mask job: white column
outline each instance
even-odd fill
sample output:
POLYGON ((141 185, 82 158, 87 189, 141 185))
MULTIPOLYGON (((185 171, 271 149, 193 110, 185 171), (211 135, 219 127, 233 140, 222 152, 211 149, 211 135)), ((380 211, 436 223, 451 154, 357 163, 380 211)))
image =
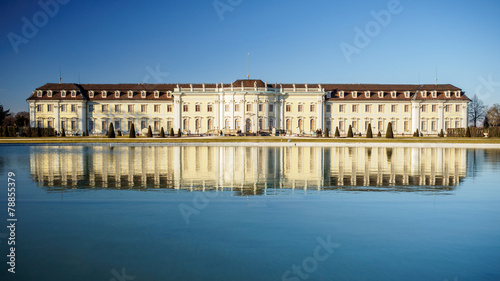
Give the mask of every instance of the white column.
POLYGON ((412 132, 415 132, 418 128, 420 132, 421 131, 420 124, 420 105, 418 101, 412 101, 412 132))
POLYGON ((174 131, 176 131, 181 128, 181 117, 182 119, 181 110, 181 99, 180 94, 174 94, 174 131))
POLYGON ((259 130, 258 125, 258 119, 259 121, 258 114, 258 106, 259 102, 257 96, 253 101, 253 108, 252 108, 254 112, 253 122, 252 126, 253 128, 252 130, 253 132, 257 132, 259 130))
POLYGON ((78 106, 78 129, 83 132, 86 130, 87 120, 86 114, 87 110, 86 107, 86 102, 79 105, 78 106))
POLYGON ((281 120, 280 115, 279 103, 279 99, 276 97, 275 96, 274 106, 274 110, 275 124, 274 122, 275 127, 277 130, 280 129, 281 120))
MULTIPOLYGON (((325 120, 324 111, 324 102, 323 97, 322 95, 321 100, 318 101, 318 112, 317 116, 318 122, 317 126, 323 133, 324 131, 324 118, 325 120)), ((316 128, 313 128, 313 130, 316 130, 316 128)))
POLYGON ((462 125, 464 128, 468 127, 468 104, 466 103, 462 106, 461 110, 462 108, 462 125))
POLYGON ((246 100, 244 95, 240 103, 240 107, 241 123, 240 125, 243 133, 246 133, 246 114, 245 116, 246 108, 246 100))
POLYGON ((60 127, 60 103, 59 101, 55 104, 54 109, 55 115, 54 126, 55 130, 59 133, 61 132, 60 127))
POLYGON ((437 124, 438 133, 440 133, 443 128, 444 131, 444 106, 441 102, 439 105, 438 103, 438 126, 437 124))
POLYGON ((215 130, 219 130, 220 126, 220 108, 221 104, 219 98, 217 97, 214 102, 215 112, 215 120, 214 125, 213 125, 215 130))
POLYGON ((265 130, 269 130, 269 108, 270 104, 269 100, 266 99, 263 105, 264 107, 265 117, 263 123, 264 121, 263 127, 265 130))
POLYGON ((35 126, 36 128, 36 102, 30 102, 29 106, 30 112, 30 127, 34 128, 35 126))

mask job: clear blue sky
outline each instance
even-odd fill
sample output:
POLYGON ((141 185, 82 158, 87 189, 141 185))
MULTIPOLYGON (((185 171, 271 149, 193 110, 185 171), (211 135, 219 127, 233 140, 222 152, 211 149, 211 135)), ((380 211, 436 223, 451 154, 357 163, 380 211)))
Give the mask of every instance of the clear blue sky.
POLYGON ((329 0, 305 1, 218 0, 229 10, 216 12, 213 0, 197 1, 95 1, 71 0, 65 4, 59 4, 57 13, 47 15, 37 1, 2 0, 0 12, 0 104, 14 112, 28 110, 25 100, 35 88, 49 82, 57 83, 61 67, 63 82, 100 83, 177 83, 201 83, 230 82, 247 76, 247 53, 250 52, 250 77, 278 83, 435 83, 436 69, 439 83, 449 83, 461 88, 471 97, 477 90, 486 104, 500 103, 500 1, 433 1, 401 0, 396 13, 393 9, 390 20, 373 26, 374 16, 370 13, 388 9, 389 1, 333 1, 329 0), (368 25, 371 30, 370 43, 358 45, 358 53, 351 54, 349 63, 340 47, 342 42, 355 47, 356 27, 364 31, 368 25), (24 16, 31 24, 35 20, 39 26, 35 33, 27 29, 23 36, 24 16), (17 45, 11 43, 13 33, 17 35, 17 45), (484 83, 491 79, 494 83, 484 83), (158 69, 161 73, 153 75, 158 69))

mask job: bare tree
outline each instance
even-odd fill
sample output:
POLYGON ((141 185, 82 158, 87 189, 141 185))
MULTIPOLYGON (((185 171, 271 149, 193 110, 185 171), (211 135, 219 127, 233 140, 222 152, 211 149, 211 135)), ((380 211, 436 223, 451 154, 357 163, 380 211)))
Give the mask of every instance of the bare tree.
POLYGON ((500 104, 494 104, 493 106, 489 107, 489 108, 486 115, 490 124, 493 126, 500 126, 500 104))
POLYGON ((476 96, 478 95, 474 95, 474 96, 469 104, 469 108, 468 115, 470 123, 475 127, 477 127, 477 123, 480 123, 486 115, 486 108, 482 100, 481 100, 476 96))

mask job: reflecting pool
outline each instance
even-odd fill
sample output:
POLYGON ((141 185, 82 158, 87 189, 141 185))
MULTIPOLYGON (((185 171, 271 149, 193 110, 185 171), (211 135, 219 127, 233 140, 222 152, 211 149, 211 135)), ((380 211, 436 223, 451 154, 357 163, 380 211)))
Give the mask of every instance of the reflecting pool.
POLYGON ((79 145, 57 146, 40 145, 36 146, 0 146, 0 174, 5 184, 1 196, 2 218, 7 226, 7 176, 12 172, 16 181, 16 274, 7 273, 9 229, 0 230, 0 246, 3 267, 0 280, 403 280, 500 280, 500 168, 500 150, 449 148, 312 147, 302 146, 268 147, 218 146, 187 146, 79 145))

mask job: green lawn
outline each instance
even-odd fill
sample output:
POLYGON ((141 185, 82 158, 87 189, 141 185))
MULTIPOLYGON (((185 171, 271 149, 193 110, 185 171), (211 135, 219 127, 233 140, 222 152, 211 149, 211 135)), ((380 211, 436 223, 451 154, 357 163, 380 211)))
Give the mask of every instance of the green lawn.
POLYGON ((473 143, 500 144, 500 138, 454 138, 422 137, 418 138, 408 137, 397 137, 393 139, 387 139, 383 137, 370 139, 360 137, 354 138, 326 138, 304 137, 270 137, 184 137, 178 138, 174 137, 160 138, 157 137, 153 138, 140 137, 136 138, 120 137, 115 138, 95 137, 56 137, 34 138, 0 138, 0 144, 25 143, 117 143, 186 143, 203 143, 226 142, 288 142, 289 138, 293 142, 306 142, 333 143, 337 142, 344 143, 400 143, 473 143))

